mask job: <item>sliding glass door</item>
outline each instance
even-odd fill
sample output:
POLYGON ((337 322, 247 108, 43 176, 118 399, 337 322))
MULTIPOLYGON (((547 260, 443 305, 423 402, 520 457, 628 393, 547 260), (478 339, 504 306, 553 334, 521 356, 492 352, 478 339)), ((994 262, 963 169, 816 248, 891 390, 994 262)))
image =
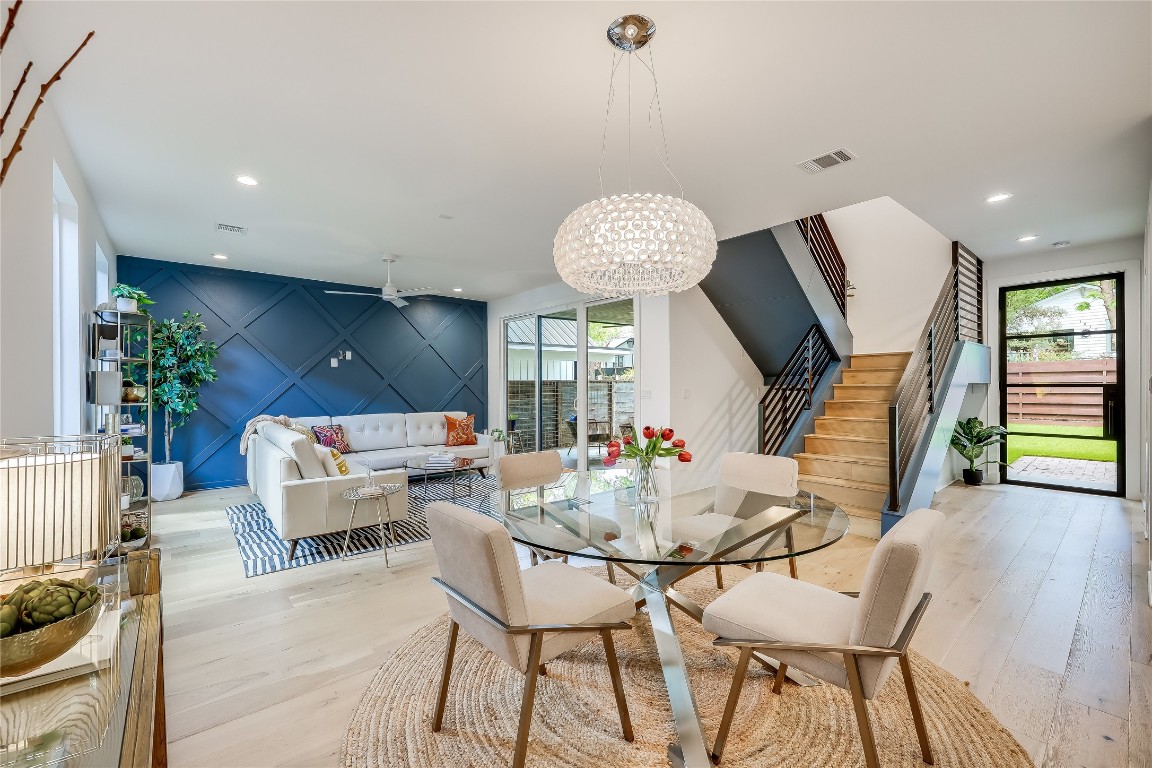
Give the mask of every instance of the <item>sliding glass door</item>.
POLYGON ((1000 292, 1002 326, 1001 363, 1001 423, 1008 427, 1006 482, 1122 496, 1124 489, 1123 295, 1121 275, 1105 275, 1097 277, 1004 288, 1000 292))
POLYGON ((505 318, 505 407, 510 435, 509 450, 517 451, 557 450, 565 466, 576 470, 602 464, 608 442, 634 429, 635 340, 633 299, 623 299, 564 307, 544 313, 505 318))

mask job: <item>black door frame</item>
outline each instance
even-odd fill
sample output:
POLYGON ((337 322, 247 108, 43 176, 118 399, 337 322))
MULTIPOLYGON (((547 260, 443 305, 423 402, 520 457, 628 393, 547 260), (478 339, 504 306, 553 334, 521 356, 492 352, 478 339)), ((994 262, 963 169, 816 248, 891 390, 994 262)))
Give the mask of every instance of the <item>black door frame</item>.
MULTIPOLYGON (((1120 497, 1125 496, 1126 474, 1126 453, 1125 448, 1127 430, 1125 420, 1125 305, 1124 272, 1060 279, 1000 287, 998 296, 999 318, 999 362, 1000 424, 1007 428, 1007 339, 1006 296, 1009 291, 1058 285, 1072 285, 1078 282, 1094 280, 1115 280, 1117 306, 1116 310, 1117 326, 1115 330, 1116 352, 1116 384, 1068 383, 1054 383, 1041 385, 1055 388, 1068 387, 1100 386, 1103 390, 1113 386, 1117 391, 1118 417, 1114 411, 1112 436, 1079 436, 1074 439, 1115 441, 1117 449, 1117 488, 1111 491, 1050 483, 1033 482, 1009 479, 1005 467, 1001 477, 1002 483, 1054 490, 1070 491, 1089 494, 1120 497)), ((1015 334, 1012 339, 1052 338, 1067 336, 1066 333, 1015 334)), ((1037 433, 1017 432, 1018 435, 1048 437, 1052 435, 1037 433)), ((1082 335, 1105 335, 1108 331, 1086 333, 1082 335)), ((1106 421, 1104 431, 1109 429, 1106 421)))

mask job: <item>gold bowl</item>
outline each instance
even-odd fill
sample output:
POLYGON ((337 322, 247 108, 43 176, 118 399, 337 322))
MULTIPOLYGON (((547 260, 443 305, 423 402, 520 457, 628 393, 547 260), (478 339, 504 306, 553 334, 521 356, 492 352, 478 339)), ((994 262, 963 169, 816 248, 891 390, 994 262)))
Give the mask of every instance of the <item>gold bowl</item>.
POLYGON ((0 677, 14 677, 26 674, 64 654, 91 630, 101 613, 102 603, 98 602, 81 613, 31 631, 16 634, 0 639, 0 677))
POLYGON ((122 391, 122 402, 131 403, 143 402, 147 396, 147 387, 136 385, 138 386, 124 387, 122 391))

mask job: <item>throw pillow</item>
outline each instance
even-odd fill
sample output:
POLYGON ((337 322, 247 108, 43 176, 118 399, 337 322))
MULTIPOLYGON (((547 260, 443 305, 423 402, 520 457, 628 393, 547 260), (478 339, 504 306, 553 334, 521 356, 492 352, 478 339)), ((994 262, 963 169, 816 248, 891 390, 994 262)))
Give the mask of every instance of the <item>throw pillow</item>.
POLYGON ((344 476, 349 474, 349 469, 346 461, 342 455, 338 450, 330 448, 317 444, 314 447, 320 460, 324 466, 325 472, 328 477, 344 476))
POLYGON ((342 453, 352 453, 352 448, 348 442, 344 431, 342 425, 334 425, 330 426, 314 426, 312 430, 319 444, 329 448, 334 448, 342 453))
POLYGON ((474 431, 474 424, 475 414, 468 415, 465 419, 457 419, 447 414, 445 415, 447 432, 446 446, 477 445, 477 438, 474 431))
POLYGON ((295 423, 289 423, 288 428, 301 434, 307 437, 310 442, 314 444, 318 442, 316 437, 312 431, 307 427, 301 424, 295 423))

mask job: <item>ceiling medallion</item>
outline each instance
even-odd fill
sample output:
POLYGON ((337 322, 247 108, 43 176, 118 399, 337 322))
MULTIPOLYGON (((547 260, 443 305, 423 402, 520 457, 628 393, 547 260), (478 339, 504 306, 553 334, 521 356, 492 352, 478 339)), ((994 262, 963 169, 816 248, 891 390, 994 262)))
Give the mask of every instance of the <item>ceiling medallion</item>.
MULTIPOLYGON (((663 152, 656 150, 664 169, 679 188, 680 196, 632 191, 610 196, 604 195, 601 173, 601 197, 578 208, 563 221, 554 240, 554 257, 557 270, 564 281, 581 292, 604 296, 655 295, 681 291, 698 284, 709 272, 718 249, 714 227, 700 209, 683 198, 683 189, 669 167, 665 138, 663 152)), ((656 32, 653 20, 635 13, 615 20, 606 31, 609 42, 622 53, 613 53, 613 79, 621 59, 648 46, 656 32)), ((659 116, 661 136, 665 135, 652 55, 652 47, 648 47, 648 60, 636 58, 652 74, 653 92, 650 114, 659 116)), ((613 100, 613 87, 610 83, 601 158, 602 171, 606 146, 608 118, 613 100)), ((628 114, 629 146, 631 142, 631 120, 628 114)), ((627 94, 631 103, 631 77, 627 94)), ((629 155, 629 180, 632 175, 629 155)))

